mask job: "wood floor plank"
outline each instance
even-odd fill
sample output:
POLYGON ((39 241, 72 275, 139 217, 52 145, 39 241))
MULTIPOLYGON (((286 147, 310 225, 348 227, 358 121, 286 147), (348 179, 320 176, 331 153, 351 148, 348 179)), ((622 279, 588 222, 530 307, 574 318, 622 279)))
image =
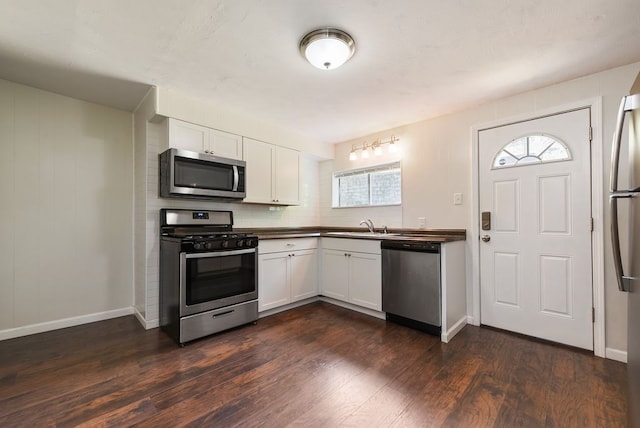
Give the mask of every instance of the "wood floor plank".
POLYGON ((524 341, 520 341, 523 349, 511 382, 506 392, 503 404, 496 419, 495 425, 500 426, 529 427, 540 427, 545 425, 547 413, 549 395, 547 387, 550 381, 553 361, 553 345, 524 341))
POLYGON ((626 365, 566 347, 536 341, 492 329, 467 326, 447 345, 436 337, 325 303, 318 302, 259 320, 257 325, 245 326, 195 341, 181 349, 158 329, 146 331, 131 316, 0 342, 0 426, 21 427, 58 426, 141 426, 145 427, 206 426, 252 427, 315 426, 371 427, 476 426, 516 427, 521 426, 590 426, 623 427, 626 419, 626 365))

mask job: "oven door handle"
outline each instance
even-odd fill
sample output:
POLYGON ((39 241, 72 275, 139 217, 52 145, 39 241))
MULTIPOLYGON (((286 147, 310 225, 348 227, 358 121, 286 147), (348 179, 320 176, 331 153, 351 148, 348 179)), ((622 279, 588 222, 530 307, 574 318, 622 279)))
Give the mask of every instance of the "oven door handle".
POLYGON ((181 253, 181 256, 187 259, 205 258, 218 257, 222 257, 255 253, 257 248, 250 248, 252 249, 235 250, 214 252, 200 253, 181 253))

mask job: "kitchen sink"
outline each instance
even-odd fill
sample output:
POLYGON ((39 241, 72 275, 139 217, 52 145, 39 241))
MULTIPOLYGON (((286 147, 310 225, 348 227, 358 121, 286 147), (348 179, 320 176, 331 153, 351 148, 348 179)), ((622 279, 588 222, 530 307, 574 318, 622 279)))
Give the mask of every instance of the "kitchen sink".
POLYGON ((377 239, 381 238, 394 236, 398 236, 400 234, 377 232, 327 232, 323 234, 328 237, 351 237, 360 238, 364 237, 377 238, 377 239))

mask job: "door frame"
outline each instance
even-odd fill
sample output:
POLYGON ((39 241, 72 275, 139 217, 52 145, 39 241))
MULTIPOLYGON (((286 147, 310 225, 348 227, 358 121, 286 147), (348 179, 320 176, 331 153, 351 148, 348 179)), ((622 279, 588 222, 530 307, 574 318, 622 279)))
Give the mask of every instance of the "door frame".
POLYGON ((593 324, 594 355, 605 358, 605 301, 604 278, 604 214, 603 199, 604 195, 603 154, 602 97, 595 97, 580 101, 503 118, 472 126, 472 208, 471 240, 472 270, 472 305, 468 323, 475 325, 480 325, 480 238, 479 197, 479 132, 488 129, 541 118, 583 108, 590 108, 592 133, 591 148, 591 214, 594 224, 591 236, 593 306, 595 310, 595 320, 593 324))

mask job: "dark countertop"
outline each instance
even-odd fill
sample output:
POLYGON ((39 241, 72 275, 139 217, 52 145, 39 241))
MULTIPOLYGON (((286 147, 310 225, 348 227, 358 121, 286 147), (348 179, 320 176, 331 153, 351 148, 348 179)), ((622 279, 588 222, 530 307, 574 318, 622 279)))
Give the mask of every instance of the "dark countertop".
POLYGON ((256 234, 260 240, 277 239, 286 239, 316 237, 325 237, 355 239, 380 240, 417 241, 443 243, 457 241, 466 240, 466 229, 410 229, 390 228, 387 235, 382 233, 382 229, 375 229, 376 234, 368 235, 368 230, 364 228, 324 227, 316 227, 280 228, 235 228, 239 232, 250 232, 256 234), (348 235, 349 232, 355 232, 357 235, 348 235))

